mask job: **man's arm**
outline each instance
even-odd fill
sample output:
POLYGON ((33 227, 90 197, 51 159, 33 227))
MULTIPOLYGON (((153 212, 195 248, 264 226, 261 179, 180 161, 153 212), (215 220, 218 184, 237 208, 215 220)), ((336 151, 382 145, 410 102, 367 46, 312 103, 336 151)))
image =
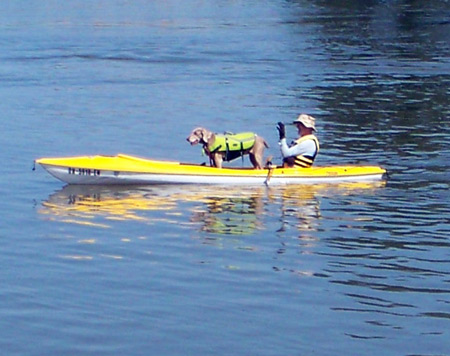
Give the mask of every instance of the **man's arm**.
POLYGON ((292 156, 304 155, 309 156, 314 156, 316 149, 316 148, 315 144, 313 140, 308 140, 303 142, 299 144, 296 144, 290 147, 288 147, 285 137, 279 141, 282 155, 284 158, 292 156))

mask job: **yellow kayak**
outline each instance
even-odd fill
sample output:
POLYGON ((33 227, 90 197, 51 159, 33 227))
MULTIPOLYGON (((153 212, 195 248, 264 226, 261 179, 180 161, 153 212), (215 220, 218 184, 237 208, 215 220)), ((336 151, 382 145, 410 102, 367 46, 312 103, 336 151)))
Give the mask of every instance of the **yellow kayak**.
POLYGON ((42 158, 35 161, 60 181, 70 184, 159 184, 242 184, 246 185, 271 184, 313 184, 322 183, 375 181, 384 179, 387 170, 377 166, 334 166, 303 168, 286 168, 275 166, 260 170, 252 168, 218 168, 201 165, 168 161, 151 160, 122 154, 114 156, 88 156, 57 158, 42 158))

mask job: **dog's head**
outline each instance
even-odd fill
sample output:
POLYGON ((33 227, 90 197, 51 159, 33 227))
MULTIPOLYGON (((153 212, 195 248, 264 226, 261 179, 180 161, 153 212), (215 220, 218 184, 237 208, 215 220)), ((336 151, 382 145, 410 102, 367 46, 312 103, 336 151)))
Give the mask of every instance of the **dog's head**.
POLYGON ((208 141, 212 134, 212 133, 205 129, 206 128, 198 127, 193 130, 187 138, 187 140, 191 145, 195 145, 199 143, 203 144, 207 144, 208 141))

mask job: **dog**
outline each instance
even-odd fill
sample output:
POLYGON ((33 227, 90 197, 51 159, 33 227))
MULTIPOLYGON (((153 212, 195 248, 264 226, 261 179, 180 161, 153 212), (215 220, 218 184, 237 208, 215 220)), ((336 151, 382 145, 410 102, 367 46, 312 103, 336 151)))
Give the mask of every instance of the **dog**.
POLYGON ((253 133, 240 133, 235 135, 227 133, 223 134, 216 134, 202 127, 196 127, 187 138, 187 140, 191 145, 202 144, 204 151, 210 159, 210 165, 213 167, 222 168, 222 161, 231 161, 237 158, 248 154, 251 162, 255 169, 263 169, 263 157, 264 149, 269 147, 265 140, 261 137, 253 133))

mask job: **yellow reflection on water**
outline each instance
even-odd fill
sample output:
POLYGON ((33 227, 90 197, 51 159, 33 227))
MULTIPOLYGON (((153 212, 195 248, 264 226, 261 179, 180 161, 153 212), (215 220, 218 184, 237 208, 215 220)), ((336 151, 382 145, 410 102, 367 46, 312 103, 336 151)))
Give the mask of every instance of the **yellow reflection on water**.
MULTIPOLYGON (((284 229, 283 224, 290 223, 294 220, 298 230, 304 232, 316 231, 320 217, 320 197, 327 196, 353 194, 359 190, 364 191, 381 187, 383 182, 377 183, 351 183, 336 185, 294 185, 267 187, 215 186, 200 186, 192 185, 180 186, 119 187, 105 186, 67 186, 51 195, 42 204, 38 211, 49 220, 100 228, 110 228, 112 224, 122 221, 132 221, 148 224, 183 224, 191 228, 193 227, 205 233, 225 235, 249 235, 266 228, 268 215, 279 213, 281 223, 280 232, 284 229)), ((301 236, 305 241, 314 240, 313 236, 306 233, 301 236)), ((84 239, 82 243, 95 243, 95 240, 84 239)))
POLYGON ((263 227, 262 218, 264 211, 264 198, 266 194, 266 187, 261 187, 250 189, 245 189, 234 187, 205 191, 201 191, 189 196, 183 197, 192 201, 201 202, 191 214, 190 221, 199 224, 201 231, 215 234, 236 235, 248 235, 263 227))
MULTIPOLYGON (((139 235, 133 236, 132 232, 119 236, 120 248, 117 244, 109 245, 102 244, 101 238, 110 234, 95 233, 95 229, 117 228, 121 223, 128 222, 150 225, 166 237, 180 237, 187 233, 191 240, 198 244, 252 253, 261 252, 265 245, 262 241, 273 236, 276 240, 269 243, 274 247, 273 270, 287 270, 299 276, 310 276, 315 273, 306 266, 284 266, 283 254, 293 248, 301 255, 314 254, 319 243, 318 239, 321 220, 321 206, 324 202, 324 198, 331 199, 335 197, 351 195, 350 202, 361 193, 370 195, 384 185, 371 183, 359 184, 352 183, 339 185, 301 185, 248 187, 200 186, 191 185, 181 186, 116 187, 108 186, 68 186, 50 195, 37 210, 45 219, 71 225, 87 226, 93 229, 88 236, 79 236, 76 241, 80 246, 80 253, 58 255, 62 259, 80 262, 87 262, 99 258, 115 261, 120 261, 126 258, 128 249, 122 246, 134 246, 135 242, 147 240, 148 236, 139 235), (173 229, 165 229, 169 226, 177 226, 173 229)), ((238 270, 242 267, 231 263, 224 266, 230 270, 238 270)), ((137 227, 138 234, 145 234, 148 229, 137 227)), ((141 252, 150 256, 153 252, 141 247, 141 252)), ((69 237, 78 236, 69 232, 69 237)), ((130 224, 123 227, 126 231, 130 224)))
POLYGON ((107 221, 131 221, 150 222, 150 219, 140 214, 145 211, 156 210, 160 211, 173 209, 176 205, 174 201, 166 199, 165 197, 156 195, 148 197, 145 191, 125 189, 110 187, 98 187, 66 186, 61 190, 54 193, 47 200, 42 203, 39 213, 45 215, 51 220, 100 228, 108 228, 112 226, 107 221))

